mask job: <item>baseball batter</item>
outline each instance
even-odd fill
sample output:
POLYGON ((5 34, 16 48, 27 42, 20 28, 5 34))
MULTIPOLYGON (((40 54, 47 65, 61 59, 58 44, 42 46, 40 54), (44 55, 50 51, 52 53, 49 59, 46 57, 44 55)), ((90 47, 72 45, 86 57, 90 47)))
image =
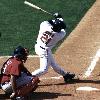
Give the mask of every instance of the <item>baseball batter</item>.
POLYGON ((33 73, 32 71, 32 75, 35 75, 40 76, 44 74, 48 71, 48 67, 51 66, 54 70, 54 71, 63 76, 63 77, 66 83, 69 79, 73 79, 75 76, 75 74, 72 74, 64 71, 55 61, 53 57, 51 49, 61 40, 65 37, 66 33, 65 28, 66 30, 66 24, 65 24, 63 19, 61 15, 57 13, 54 14, 55 19, 53 20, 45 21, 40 24, 40 28, 39 32, 35 46, 35 51, 38 56, 39 54, 40 60, 40 68, 36 70, 33 73))

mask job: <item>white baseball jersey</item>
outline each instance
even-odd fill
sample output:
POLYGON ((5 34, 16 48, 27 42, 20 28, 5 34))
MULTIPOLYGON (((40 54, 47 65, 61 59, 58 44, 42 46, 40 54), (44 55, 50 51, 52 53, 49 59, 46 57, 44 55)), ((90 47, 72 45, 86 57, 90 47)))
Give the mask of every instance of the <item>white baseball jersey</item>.
POLYGON ((55 46, 57 42, 63 38, 64 38, 64 37, 66 34, 65 30, 63 29, 58 33, 59 32, 54 32, 52 29, 52 25, 47 21, 45 21, 41 23, 40 26, 39 34, 37 40, 37 44, 43 47, 44 48, 49 48, 50 47, 51 48, 55 46))

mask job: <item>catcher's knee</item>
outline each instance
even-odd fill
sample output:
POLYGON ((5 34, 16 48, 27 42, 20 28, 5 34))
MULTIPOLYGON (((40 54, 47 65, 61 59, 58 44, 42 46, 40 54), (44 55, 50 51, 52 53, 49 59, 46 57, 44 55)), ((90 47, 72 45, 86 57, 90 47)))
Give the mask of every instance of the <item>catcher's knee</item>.
POLYGON ((24 96, 30 93, 31 92, 36 90, 38 86, 38 84, 40 81, 38 77, 37 76, 33 76, 32 81, 23 86, 22 85, 19 89, 18 87, 17 94, 17 96, 24 96))

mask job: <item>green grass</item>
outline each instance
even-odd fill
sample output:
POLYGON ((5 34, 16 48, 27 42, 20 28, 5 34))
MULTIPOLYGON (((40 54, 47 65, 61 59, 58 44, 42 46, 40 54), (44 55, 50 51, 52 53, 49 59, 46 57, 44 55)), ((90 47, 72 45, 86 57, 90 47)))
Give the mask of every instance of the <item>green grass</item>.
MULTIPOLYGON (((38 34, 39 26, 40 23, 45 20, 52 19, 52 16, 50 16, 37 10, 33 9, 30 7, 24 4, 24 0, 0 0, 0 32, 2 35, 0 39, 0 55, 10 55, 15 47, 19 45, 21 45, 25 47, 29 48, 30 52, 30 54, 34 54, 34 45, 38 34)), ((93 4, 96 1, 94 0, 27 0, 46 10, 52 13, 57 12, 59 12, 63 17, 64 18, 67 25, 67 33, 66 38, 70 33, 76 26, 77 25, 88 10, 93 4)), ((54 49, 53 50, 54 53, 55 51, 59 45, 54 49)))

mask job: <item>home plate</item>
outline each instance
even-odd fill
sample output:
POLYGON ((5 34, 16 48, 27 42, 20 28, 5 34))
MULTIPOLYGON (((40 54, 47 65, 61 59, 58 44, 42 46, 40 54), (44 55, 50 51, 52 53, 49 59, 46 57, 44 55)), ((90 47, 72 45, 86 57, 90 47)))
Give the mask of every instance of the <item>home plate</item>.
POLYGON ((82 87, 80 87, 75 90, 87 91, 100 91, 100 89, 95 88, 86 86, 82 87))

